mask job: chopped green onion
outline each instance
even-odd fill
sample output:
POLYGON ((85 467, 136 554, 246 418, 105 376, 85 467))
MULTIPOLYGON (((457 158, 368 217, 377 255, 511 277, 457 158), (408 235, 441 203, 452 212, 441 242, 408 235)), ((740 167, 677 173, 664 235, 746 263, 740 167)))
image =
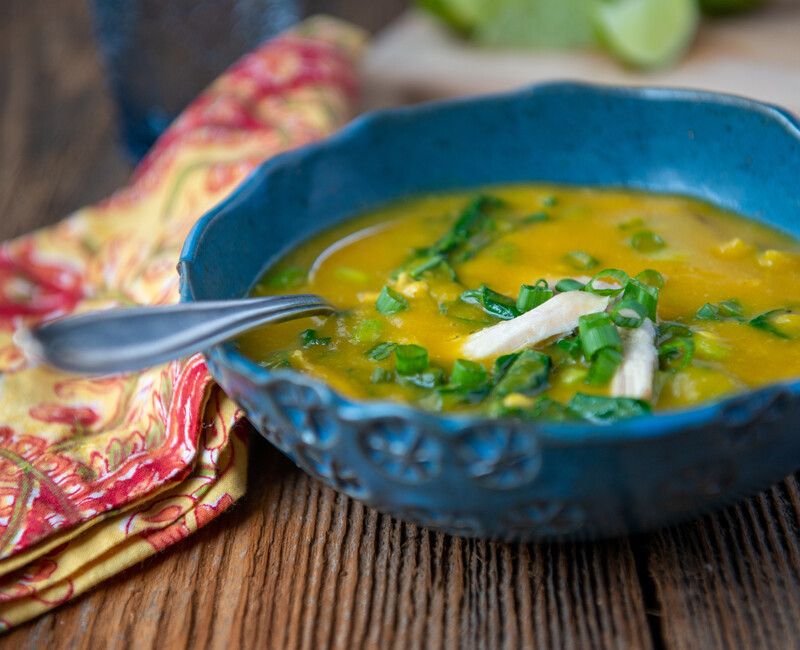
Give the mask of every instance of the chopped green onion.
POLYGON ((395 349, 395 359, 396 369, 399 375, 407 376, 419 373, 423 371, 428 367, 429 361, 428 352, 424 347, 414 344, 397 345, 395 349))
POLYGON ((655 322, 656 318, 659 293, 659 289, 648 285, 636 279, 630 279, 627 284, 621 298, 623 302, 628 301, 637 302, 642 305, 648 318, 655 322))
POLYGON ((499 381, 511 365, 518 359, 522 352, 515 352, 509 354, 503 355, 497 358, 494 364, 493 373, 495 382, 499 381))
POLYGON ((384 327, 384 323, 382 320, 370 318, 360 321, 355 328, 354 337, 358 343, 376 343, 380 338, 384 327))
POLYGON ((634 233, 631 238, 630 245, 637 251, 646 253, 660 250, 666 246, 666 242, 660 235, 648 230, 642 230, 634 233))
POLYGON ((556 282, 555 287, 556 291, 561 293, 565 292, 574 291, 579 291, 584 288, 584 284, 576 280, 570 278, 566 278, 556 282))
POLYGON ((461 296, 461 300, 469 304, 475 304, 479 306, 487 313, 500 319, 509 320, 519 316, 519 312, 516 306, 516 301, 509 297, 494 291, 485 285, 481 285, 478 289, 465 291, 461 296))
POLYGON ((651 413, 651 407, 647 402, 629 398, 600 396, 577 393, 572 397, 567 406, 575 414, 588 421, 600 424, 606 424, 622 419, 644 415, 651 413))
POLYGON ((462 359, 458 359, 454 364, 450 377, 450 385, 456 388, 472 391, 479 390, 487 385, 488 381, 488 372, 484 366, 473 361, 462 359))
POLYGON ((537 223, 549 220, 550 218, 548 214, 540 211, 529 215, 522 218, 521 223, 526 224, 537 223))
POLYGON ((408 265, 407 269, 410 276, 416 280, 420 278, 424 272, 431 270, 442 264, 444 261, 444 257, 439 254, 433 254, 423 257, 418 260, 412 260, 412 263, 408 265))
POLYGON ((383 342, 377 344, 367 351, 366 355, 368 359, 375 361, 385 360, 390 356, 397 346, 395 343, 389 342, 383 342))
POLYGON ((640 302, 629 299, 627 300, 622 300, 613 306, 609 313, 612 320, 617 326, 627 328, 636 328, 640 326, 647 315, 647 310, 640 302))
POLYGON ((579 251, 571 251, 564 256, 564 261, 577 270, 585 271, 590 270, 599 266, 600 262, 587 252, 578 250, 579 251))
POLYGON ((504 374, 493 390, 493 394, 498 397, 503 397, 512 393, 533 394, 546 384, 551 365, 551 360, 546 354, 533 350, 524 350, 517 356, 506 370, 504 374))
POLYGON ((584 354, 587 359, 593 359, 596 354, 603 349, 610 348, 618 350, 622 350, 622 341, 609 315, 604 312, 582 315, 579 319, 579 336, 584 354))
POLYGON ((331 337, 319 337, 315 329, 307 329, 302 331, 300 335, 301 343, 304 348, 315 346, 325 346, 329 345, 331 341, 331 337))
POLYGON ((558 204, 558 200, 556 196, 551 195, 542 199, 541 204, 545 207, 553 207, 558 204))
POLYGON ((644 284, 659 289, 663 288, 665 284, 665 280, 662 274, 655 270, 651 269, 646 269, 635 276, 635 279, 644 284))
POLYGON ((629 279, 629 275, 620 269, 606 269, 598 273, 588 282, 584 288, 585 291, 598 295, 606 296, 617 295, 623 291, 629 279), (607 281, 611 280, 620 286, 613 288, 594 288, 595 281, 607 281))
POLYGON ((744 321, 743 312, 743 308, 737 299, 728 299, 717 304, 709 303, 704 304, 696 313, 696 318, 700 320, 711 320, 715 321, 728 320, 744 321))
POLYGON ((276 271, 268 276, 265 281, 268 286, 275 288, 287 289, 296 287, 300 285, 305 281, 307 274, 306 270, 295 266, 291 266, 280 270, 276 271))
POLYGON ((772 321, 774 317, 791 313, 791 310, 782 308, 768 311, 758 315, 749 321, 748 324, 753 327, 770 333, 780 338, 789 339, 792 337, 777 327, 772 321))
POLYGON ((391 315, 402 311, 408 308, 408 302, 404 296, 389 287, 384 285, 375 304, 376 310, 383 315, 391 315))
POLYGON ((554 291, 550 289, 546 281, 541 279, 534 285, 521 285, 516 303, 517 310, 521 313, 529 311, 537 307, 553 297, 554 291))
POLYGON ((337 279, 356 284, 363 284, 369 281, 370 277, 369 274, 359 269, 347 266, 341 266, 334 269, 334 275, 337 279))
POLYGON ((489 220, 487 212, 491 209, 506 204, 503 200, 493 196, 485 195, 480 195, 468 203, 450 230, 431 247, 432 253, 447 253, 458 247, 486 227, 489 220))
POLYGON ((605 385, 610 381, 619 366, 622 362, 623 357, 622 352, 611 347, 606 347, 597 352, 591 364, 586 380, 586 384, 599 385, 605 385))
POLYGON ((580 356, 582 351, 581 344, 579 337, 571 337, 567 338, 563 338, 557 341, 555 345, 573 359, 578 359, 580 356))
POLYGON ((695 347, 693 338, 689 337, 677 337, 668 340, 657 347, 659 358, 667 369, 676 370, 680 370, 688 366, 693 359, 695 347))

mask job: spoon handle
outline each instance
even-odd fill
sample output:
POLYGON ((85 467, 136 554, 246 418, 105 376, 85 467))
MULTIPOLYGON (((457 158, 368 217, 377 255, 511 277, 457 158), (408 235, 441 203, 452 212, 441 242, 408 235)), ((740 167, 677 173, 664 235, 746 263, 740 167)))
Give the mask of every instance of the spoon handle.
POLYGON ((107 374, 138 370, 204 350, 260 325, 333 312, 333 308, 317 295, 302 295, 266 297, 238 300, 183 303, 163 306, 116 309, 86 313, 49 322, 18 336, 18 344, 32 357, 59 369, 82 374, 107 374))

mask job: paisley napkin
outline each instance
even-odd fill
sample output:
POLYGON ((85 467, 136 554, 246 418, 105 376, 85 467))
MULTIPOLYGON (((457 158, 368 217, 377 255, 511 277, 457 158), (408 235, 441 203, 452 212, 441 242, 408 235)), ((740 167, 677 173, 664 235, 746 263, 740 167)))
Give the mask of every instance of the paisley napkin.
POLYGON ((234 404, 214 385, 200 355, 139 373, 100 378, 78 378, 28 363, 11 339, 17 327, 74 312, 125 305, 168 303, 178 300, 178 278, 175 270, 182 242, 197 218, 226 195, 257 164, 276 153, 321 138, 345 122, 352 110, 356 86, 355 64, 363 44, 363 35, 352 27, 328 18, 313 18, 241 59, 185 110, 136 169, 129 185, 98 205, 80 211, 56 225, 2 245, 0 255, 0 629, 8 629, 78 595, 99 582, 182 539, 230 507, 245 492, 247 429, 234 404))

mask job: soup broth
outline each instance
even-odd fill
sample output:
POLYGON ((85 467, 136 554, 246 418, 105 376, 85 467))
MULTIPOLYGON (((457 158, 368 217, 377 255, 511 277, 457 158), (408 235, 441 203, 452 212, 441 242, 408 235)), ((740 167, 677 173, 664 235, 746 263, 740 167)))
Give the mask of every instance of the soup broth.
POLYGON ((690 198, 626 191, 527 185, 410 198, 348 221, 306 241, 278 261, 259 282, 253 294, 318 293, 338 308, 340 313, 263 327, 240 338, 241 351, 267 367, 290 367, 318 377, 346 395, 357 398, 401 400, 429 410, 481 412, 499 416, 604 422, 657 410, 685 407, 769 383, 800 376, 800 244, 775 230, 690 198))

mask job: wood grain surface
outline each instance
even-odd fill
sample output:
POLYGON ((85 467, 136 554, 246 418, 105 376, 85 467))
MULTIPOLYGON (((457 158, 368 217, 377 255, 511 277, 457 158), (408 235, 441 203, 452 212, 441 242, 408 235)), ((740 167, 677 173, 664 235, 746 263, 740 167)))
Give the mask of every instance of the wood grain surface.
MULTIPOLYGON (((252 436, 248 495, 228 513, 180 544, 114 578, 80 598, 0 638, 0 648, 472 648, 788 648, 800 646, 800 487, 794 478, 718 515, 644 536, 592 544, 548 545, 509 545, 446 537, 383 516, 310 480, 262 439, 252 436)), ((86 8, 81 0, 2 0, 0 14, 0 236, 4 238, 57 219, 83 203, 99 198, 124 181, 129 168, 114 145, 112 115, 91 41, 86 8)))

